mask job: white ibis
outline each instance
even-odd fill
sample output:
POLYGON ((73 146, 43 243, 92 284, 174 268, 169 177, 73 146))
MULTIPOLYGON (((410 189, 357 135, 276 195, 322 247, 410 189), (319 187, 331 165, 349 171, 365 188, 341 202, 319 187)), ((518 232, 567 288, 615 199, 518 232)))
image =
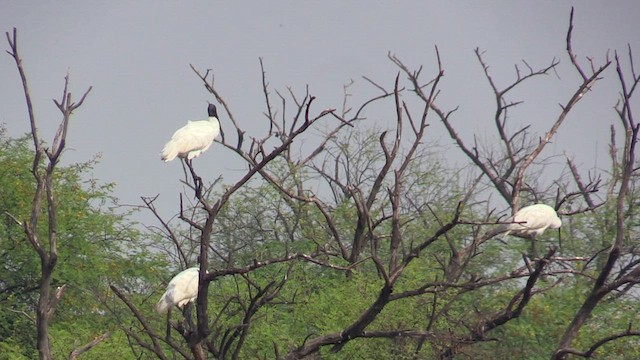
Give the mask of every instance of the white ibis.
POLYGON ((543 204, 536 204, 524 207, 518 211, 512 217, 507 220, 510 224, 504 224, 499 228, 499 233, 505 232, 503 236, 511 235, 519 237, 532 239, 542 234, 547 229, 557 229, 561 227, 562 223, 555 210, 550 206, 543 204))
POLYGON ((165 314, 173 305, 182 308, 189 303, 196 300, 198 293, 199 267, 191 267, 177 274, 168 284, 167 289, 158 302, 155 309, 161 314, 165 314))
POLYGON ((531 240, 531 255, 537 256, 535 245, 535 238, 543 233, 547 229, 559 229, 562 223, 553 207, 543 204, 536 204, 524 207, 518 211, 511 217, 507 221, 511 223, 502 225, 497 229, 497 233, 504 233, 503 238, 509 235, 525 238, 531 240))
POLYGON ((184 159, 191 160, 206 151, 211 145, 214 139, 220 132, 220 124, 217 115, 217 110, 215 104, 208 104, 208 111, 209 118, 205 120, 189 121, 187 124, 176 131, 165 145, 161 153, 161 159, 166 162, 173 160, 176 156, 184 159))

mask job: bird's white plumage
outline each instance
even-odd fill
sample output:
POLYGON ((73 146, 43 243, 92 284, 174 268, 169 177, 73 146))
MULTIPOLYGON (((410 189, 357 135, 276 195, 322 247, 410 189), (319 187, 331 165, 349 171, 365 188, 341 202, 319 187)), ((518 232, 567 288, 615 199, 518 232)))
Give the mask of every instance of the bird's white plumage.
POLYGON ((177 274, 169 283, 165 292, 157 303, 156 310, 161 314, 167 313, 169 308, 173 306, 177 306, 181 308, 190 302, 194 301, 197 297, 198 293, 198 289, 199 267, 194 267, 185 270, 177 274))
POLYGON ((512 223, 502 225, 498 232, 504 232, 504 236, 510 235, 527 238, 534 238, 540 235, 547 229, 557 229, 561 227, 562 223, 555 210, 550 206, 543 204, 534 204, 521 209, 507 221, 512 223))
POLYGON ((161 158, 166 162, 170 161, 177 157, 185 158, 190 160, 198 156, 208 149, 211 145, 216 136, 220 133, 220 124, 217 118, 217 113, 215 105, 210 104, 208 110, 210 117, 206 120, 190 121, 184 126, 176 131, 165 145, 161 153, 161 158))

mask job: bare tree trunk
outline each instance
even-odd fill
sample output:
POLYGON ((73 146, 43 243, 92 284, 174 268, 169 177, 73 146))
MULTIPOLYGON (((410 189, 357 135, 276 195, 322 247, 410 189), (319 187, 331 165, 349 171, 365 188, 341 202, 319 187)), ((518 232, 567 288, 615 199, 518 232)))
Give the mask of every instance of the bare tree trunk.
MULTIPOLYGON (((601 345, 596 344, 589 352, 582 352, 569 348, 582 327, 603 298, 623 285, 639 283, 638 277, 640 270, 639 265, 623 266, 619 265, 622 254, 624 238, 626 234, 625 223, 625 205, 631 186, 631 180, 637 171, 635 154, 635 150, 640 132, 640 125, 636 123, 632 116, 630 100, 634 90, 640 82, 640 76, 637 77, 633 64, 631 49, 629 49, 629 61, 633 78, 631 86, 626 83, 620 60, 616 51, 615 56, 616 69, 621 89, 621 98, 615 108, 625 132, 624 152, 622 158, 620 178, 620 187, 615 195, 616 207, 616 236, 615 241, 612 245, 592 289, 564 333, 551 359, 565 359, 569 353, 587 357, 586 353, 591 353, 601 345), (622 269, 618 275, 612 276, 617 265, 622 269)), ((633 335, 630 322, 628 331, 622 336, 633 335)), ((617 158, 612 157, 613 166, 616 167, 617 158)), ((612 154, 617 153, 613 149, 612 154)), ((614 144, 612 139, 612 150, 614 144)))
POLYGON ((68 124, 73 111, 82 105, 91 88, 86 91, 77 103, 71 102, 71 94, 68 90, 69 76, 65 77, 64 89, 61 101, 53 100, 63 117, 50 148, 44 147, 43 141, 38 135, 35 117, 25 71, 18 52, 17 39, 17 31, 14 27, 12 34, 6 33, 10 49, 9 53, 14 59, 21 79, 28 112, 32 138, 35 150, 31 171, 35 179, 36 187, 30 211, 30 218, 22 221, 11 215, 12 219, 23 228, 27 239, 41 260, 41 277, 39 285, 39 299, 36 314, 37 346, 40 359, 47 360, 52 359, 51 346, 49 336, 49 324, 58 303, 64 292, 65 286, 60 287, 52 294, 51 287, 53 273, 58 260, 57 241, 57 205, 55 199, 53 186, 54 174, 61 155, 65 147, 68 124), (47 242, 43 243, 38 236, 38 222, 45 213, 42 208, 45 203, 47 207, 48 227, 47 242))
POLYGON ((38 304, 36 321, 37 331, 37 345, 40 359, 52 359, 51 348, 48 331, 50 317, 48 316, 49 310, 49 305, 50 291, 52 276, 52 272, 46 270, 48 267, 47 260, 42 261, 42 277, 40 283, 39 301, 38 304))
POLYGON ((202 343, 197 343, 191 347, 191 351, 194 356, 194 360, 206 360, 207 358, 206 354, 202 345, 202 343))

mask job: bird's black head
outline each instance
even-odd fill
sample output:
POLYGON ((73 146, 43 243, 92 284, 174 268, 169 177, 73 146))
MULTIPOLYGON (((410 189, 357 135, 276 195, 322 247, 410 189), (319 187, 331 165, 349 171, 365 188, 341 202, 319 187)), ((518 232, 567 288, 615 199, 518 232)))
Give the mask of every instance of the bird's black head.
POLYGON ((208 107, 208 113, 209 117, 216 117, 217 119, 217 109, 215 105, 213 104, 209 104, 208 107))

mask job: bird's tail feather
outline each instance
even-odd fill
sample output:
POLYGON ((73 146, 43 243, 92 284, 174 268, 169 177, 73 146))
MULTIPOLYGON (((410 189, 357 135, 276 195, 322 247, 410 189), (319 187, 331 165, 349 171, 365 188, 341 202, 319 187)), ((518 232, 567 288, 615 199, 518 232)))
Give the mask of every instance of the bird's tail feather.
POLYGON ((161 153, 161 159, 166 162, 171 161, 178 155, 178 150, 176 145, 174 142, 170 141, 164 147, 161 153))

